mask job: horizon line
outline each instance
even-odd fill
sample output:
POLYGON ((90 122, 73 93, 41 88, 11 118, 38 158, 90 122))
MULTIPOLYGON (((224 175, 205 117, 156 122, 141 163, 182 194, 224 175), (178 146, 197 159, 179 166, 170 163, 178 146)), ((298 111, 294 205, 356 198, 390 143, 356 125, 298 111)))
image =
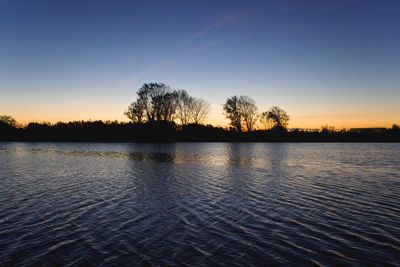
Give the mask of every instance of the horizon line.
MULTIPOLYGON (((28 120, 21 122, 18 120, 16 120, 16 124, 17 128, 22 128, 27 127, 30 123, 45 124, 55 125, 59 123, 64 123, 66 124, 76 122, 99 122, 106 123, 131 124, 132 122, 128 120, 108 119, 74 119, 70 120, 28 120)), ((390 125, 379 125, 379 124, 368 126, 338 126, 331 124, 325 123, 318 127, 287 127, 288 130, 320 130, 324 128, 331 128, 335 131, 347 130, 356 129, 391 129, 394 125, 400 125, 394 122, 390 125)), ((229 129, 229 123, 225 123, 225 125, 210 123, 204 122, 206 123, 199 123, 199 125, 210 126, 217 128, 229 129)), ((253 130, 269 130, 262 127, 258 127, 253 130)), ((173 121, 177 125, 181 125, 174 121, 173 121)))

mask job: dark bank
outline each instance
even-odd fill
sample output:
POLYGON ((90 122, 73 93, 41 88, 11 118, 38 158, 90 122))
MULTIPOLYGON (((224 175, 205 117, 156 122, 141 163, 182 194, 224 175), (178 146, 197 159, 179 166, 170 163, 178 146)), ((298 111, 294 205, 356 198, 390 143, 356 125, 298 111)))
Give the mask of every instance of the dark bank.
POLYGON ((56 124, 40 123, 30 123, 25 127, 18 128, 4 122, 0 122, 0 141, 49 142, 47 141, 60 142, 400 142, 400 130, 397 126, 387 129, 369 129, 334 131, 325 130, 308 132, 310 131, 280 129, 262 130, 257 130, 250 132, 240 132, 233 130, 229 130, 209 125, 191 124, 179 126, 172 122, 151 122, 134 124, 132 123, 112 122, 94 121, 77 121, 65 123, 61 122, 56 124))
POLYGON ((400 127, 394 123, 391 129, 381 128, 370 128, 343 130, 337 131, 331 126, 326 125, 319 130, 288 129, 290 117, 282 108, 275 106, 264 112, 260 112, 254 99, 246 95, 228 97, 222 106, 224 116, 228 119, 229 125, 225 128, 202 124, 210 111, 209 103, 203 99, 191 96, 186 90, 181 89, 177 90, 163 83, 145 83, 136 93, 136 98, 124 113, 130 121, 129 123, 114 121, 85 121, 59 122, 55 124, 33 122, 23 127, 18 127, 16 121, 10 116, 0 116, 0 141, 28 141, 35 142, 39 141, 82 142, 400 142, 400 127))

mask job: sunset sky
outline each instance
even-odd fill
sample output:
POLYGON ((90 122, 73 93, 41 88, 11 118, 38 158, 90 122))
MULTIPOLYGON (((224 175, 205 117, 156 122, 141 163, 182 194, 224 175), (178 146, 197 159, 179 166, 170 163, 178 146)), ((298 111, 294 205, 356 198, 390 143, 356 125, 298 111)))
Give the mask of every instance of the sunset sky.
POLYGON ((162 82, 178 89, 186 89, 191 95, 206 99, 211 105, 211 112, 206 122, 223 126, 227 123, 222 113, 222 103, 233 94, 253 96, 261 112, 276 104, 286 110, 291 117, 289 127, 318 128, 326 124, 342 127, 387 127, 400 122, 400 0, 320 1, 249 0, 237 1, 87 1, 38 1, 0 0, 0 114, 12 115, 21 123, 32 121, 59 121, 97 119, 126 121, 123 112, 135 98, 135 92, 144 82, 162 82))

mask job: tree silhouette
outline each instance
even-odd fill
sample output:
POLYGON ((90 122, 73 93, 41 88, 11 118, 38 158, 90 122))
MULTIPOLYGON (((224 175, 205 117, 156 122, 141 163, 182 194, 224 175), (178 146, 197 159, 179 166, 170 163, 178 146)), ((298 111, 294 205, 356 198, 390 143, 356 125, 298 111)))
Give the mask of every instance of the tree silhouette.
POLYGON ((186 90, 179 90, 177 91, 178 103, 176 112, 176 116, 179 121, 180 121, 181 125, 186 125, 190 123, 191 115, 191 107, 192 97, 190 97, 186 90))
POLYGON ((250 132, 253 130, 257 120, 258 116, 258 109, 255 103, 254 99, 253 99, 248 96, 240 96, 239 100, 239 104, 241 115, 245 125, 248 132, 250 132))
POLYGON ((124 116, 125 115, 134 123, 141 123, 145 122, 145 112, 144 114, 145 108, 145 104, 139 99, 131 104, 128 108, 128 110, 124 112, 124 116))
POLYGON ((13 117, 5 115, 1 115, 0 118, 0 141, 16 141, 19 136, 20 129, 17 129, 17 125, 16 121, 13 117))
POLYGON ((16 127, 17 124, 15 119, 13 117, 6 115, 0 115, 0 122, 8 125, 12 127, 16 127))
POLYGON ((44 122, 40 123, 30 123, 26 126, 16 128, 6 123, 13 120, 0 120, 0 141, 32 141, 36 142, 45 141, 104 142, 208 142, 212 141, 225 142, 280 142, 284 141, 291 142, 324 142, 328 141, 343 142, 400 142, 400 130, 396 127, 389 129, 380 129, 377 131, 372 128, 357 132, 351 131, 334 131, 328 132, 329 126, 325 132, 317 131, 304 131, 300 129, 293 131, 284 132, 278 131, 253 131, 249 133, 242 133, 226 130, 220 127, 190 123, 181 127, 177 128, 174 122, 162 121, 155 121, 143 123, 121 123, 117 121, 83 121, 61 122, 53 124, 44 122))
POLYGON ((218 141, 235 142, 251 141, 260 142, 280 142, 284 141, 297 142, 327 141, 348 142, 400 142, 400 128, 399 124, 393 124, 392 129, 380 128, 362 129, 358 131, 335 131, 333 127, 323 126, 321 131, 305 131, 300 129, 287 131, 289 116, 285 111, 275 105, 259 116, 255 100, 247 96, 233 96, 227 99, 223 106, 224 114, 230 121, 230 125, 237 131, 231 131, 218 127, 200 124, 208 114, 210 107, 205 100, 190 96, 186 90, 176 90, 162 83, 145 83, 137 92, 137 97, 124 113, 132 121, 128 123, 121 123, 117 121, 79 121, 51 123, 30 123, 25 126, 18 126, 14 118, 4 115, 0 116, 0 141, 67 141, 88 142, 92 141, 109 142, 175 142, 179 141, 188 142, 218 141), (273 128, 274 131, 255 130, 255 126, 258 120, 263 124, 265 129, 273 128), (182 127, 176 127, 176 122, 180 123, 182 127))
POLYGON ((274 129, 287 129, 289 119, 290 119, 289 115, 283 110, 279 107, 278 106, 274 106, 270 108, 270 110, 263 113, 262 112, 262 116, 266 119, 268 119, 272 120, 274 129))
POLYGON ((137 91, 137 99, 127 108, 129 109, 123 113, 135 124, 140 123, 165 121, 170 122, 178 121, 182 126, 191 123, 199 124, 207 115, 209 111, 209 104, 203 99, 191 97, 186 90, 175 90, 168 86, 162 83, 146 83, 137 91))
POLYGON ((332 126, 324 125, 326 126, 322 126, 321 129, 321 133, 325 133, 325 134, 329 133, 333 133, 335 131, 335 127, 333 126, 332 126))
POLYGON ((262 129, 267 130, 271 130, 274 125, 274 123, 272 119, 268 118, 265 115, 264 117, 264 113, 259 116, 259 120, 262 126, 262 129))
POLYGON ((179 101, 177 92, 175 90, 173 91, 169 91, 162 97, 161 104, 161 111, 162 111, 160 120, 171 122, 175 120, 176 111, 179 101))
POLYGON ((171 122, 176 118, 174 117, 178 104, 178 93, 174 91, 168 86, 162 83, 145 83, 139 90, 137 93, 137 100, 130 105, 127 110, 124 114, 134 123, 148 122, 165 121, 171 122))
POLYGON ((258 116, 258 109, 255 103, 254 99, 247 96, 233 96, 230 98, 228 98, 223 106, 224 113, 226 117, 230 120, 230 125, 233 126, 236 131, 241 132, 244 127, 248 132, 253 130, 257 120, 258 116))
POLYGON ((203 121, 208 114, 210 109, 209 103, 202 99, 198 98, 191 98, 190 105, 190 116, 191 120, 193 123, 198 124, 203 121))
POLYGON ((235 96, 230 97, 232 98, 228 98, 223 106, 224 114, 230 121, 230 124, 236 131, 241 132, 242 130, 242 124, 241 122, 242 116, 240 108, 240 104, 239 97, 235 96))

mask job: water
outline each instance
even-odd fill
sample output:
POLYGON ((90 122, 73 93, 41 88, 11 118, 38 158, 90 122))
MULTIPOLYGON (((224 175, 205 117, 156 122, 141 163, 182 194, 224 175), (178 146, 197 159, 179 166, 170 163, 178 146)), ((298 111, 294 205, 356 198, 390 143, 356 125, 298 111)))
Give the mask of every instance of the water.
POLYGON ((400 144, 240 144, 218 143, 182 144, 114 144, 0 143, 0 265, 36 266, 103 266, 116 265, 163 266, 170 265, 193 266, 260 266, 273 265, 320 266, 400 266, 400 144))

